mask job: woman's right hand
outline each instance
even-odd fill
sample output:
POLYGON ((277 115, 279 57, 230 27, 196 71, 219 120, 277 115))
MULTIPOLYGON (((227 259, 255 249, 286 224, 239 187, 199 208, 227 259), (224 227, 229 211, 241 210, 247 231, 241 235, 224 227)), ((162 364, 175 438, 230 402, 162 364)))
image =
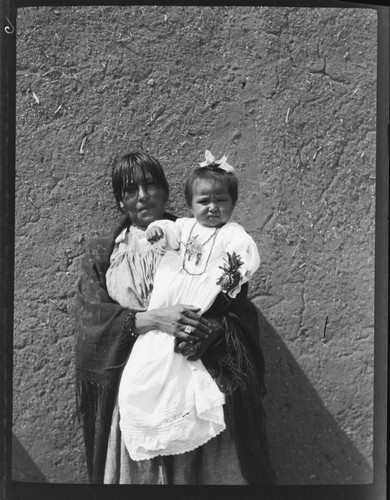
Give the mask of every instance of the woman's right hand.
POLYGON ((141 334, 153 329, 157 329, 169 334, 181 340, 196 342, 200 339, 207 339, 212 332, 211 323, 197 313, 201 310, 199 308, 189 305, 178 304, 164 308, 138 312, 136 316, 136 323, 135 327, 136 333, 141 334))
POLYGON ((177 341, 175 347, 175 352, 180 353, 188 358, 188 360, 193 361, 201 359, 210 346, 218 342, 224 335, 225 331, 225 327, 224 323, 221 318, 213 317, 209 317, 209 321, 211 325, 212 333, 205 339, 201 339, 196 342, 177 341))

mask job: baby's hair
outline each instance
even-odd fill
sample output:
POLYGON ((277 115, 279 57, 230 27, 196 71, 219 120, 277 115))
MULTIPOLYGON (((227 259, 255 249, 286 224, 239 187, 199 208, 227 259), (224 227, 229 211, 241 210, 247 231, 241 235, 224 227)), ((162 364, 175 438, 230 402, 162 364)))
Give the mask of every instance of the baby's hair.
POLYGON ((190 173, 186 181, 184 193, 185 193, 185 197, 188 207, 191 207, 193 195, 193 186, 196 180, 209 180, 218 181, 226 184, 234 207, 238 197, 238 180, 234 173, 225 171, 226 170, 219 168, 218 164, 211 164, 204 167, 198 167, 190 173))
POLYGON ((146 185, 148 180, 149 175, 154 183, 158 186, 163 189, 166 201, 169 195, 169 186, 163 169, 158 160, 146 153, 142 152, 133 152, 124 155, 119 162, 114 165, 112 172, 112 185, 115 198, 119 208, 125 194, 130 191, 130 187, 132 183, 139 185, 146 185))

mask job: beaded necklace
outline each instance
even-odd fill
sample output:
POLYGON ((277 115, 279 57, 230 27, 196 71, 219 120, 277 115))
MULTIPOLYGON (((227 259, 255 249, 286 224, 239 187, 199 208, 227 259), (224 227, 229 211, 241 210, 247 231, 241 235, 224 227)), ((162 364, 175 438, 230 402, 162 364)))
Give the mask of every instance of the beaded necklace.
POLYGON ((212 253, 216 238, 220 228, 216 228, 215 230, 205 242, 201 243, 199 242, 198 237, 199 235, 192 237, 192 233, 197 223, 197 220, 193 225, 190 231, 186 242, 181 242, 185 246, 185 250, 183 258, 183 263, 181 271, 184 271, 191 275, 196 276, 201 275, 205 272, 212 253), (212 242, 209 253, 207 257, 205 265, 203 271, 197 273, 193 273, 187 270, 185 264, 187 256, 189 262, 194 256, 195 260, 195 265, 199 264, 202 254, 202 249, 211 239, 212 242))

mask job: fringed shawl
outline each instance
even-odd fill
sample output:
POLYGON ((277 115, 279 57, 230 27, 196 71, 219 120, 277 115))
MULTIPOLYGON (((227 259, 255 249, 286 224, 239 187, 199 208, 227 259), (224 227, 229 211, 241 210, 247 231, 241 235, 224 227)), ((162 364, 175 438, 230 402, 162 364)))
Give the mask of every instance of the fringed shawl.
MULTIPOLYGON (((77 286, 75 302, 76 316, 76 341, 75 350, 77 410, 83 429, 89 479, 93 484, 103 482, 109 432, 121 374, 132 348, 133 342, 122 327, 128 310, 113 302, 107 293, 105 275, 108 268, 115 238, 130 222, 126 218, 113 235, 97 238, 91 242, 89 250, 83 257, 81 263, 81 275, 77 286)), ((269 461, 268 448, 264 424, 264 413, 261 398, 264 394, 264 361, 260 345, 258 314, 256 308, 246 297, 246 286, 236 300, 227 303, 221 294, 206 315, 217 316, 224 322, 226 330, 225 338, 215 346, 211 346, 201 359, 227 396, 232 431, 236 441, 242 472, 250 484, 262 484, 273 483, 275 477, 269 461)), ((165 214, 166 218, 174 220, 173 216, 165 214)))
POLYGON ((276 483, 276 476, 271 464, 265 425, 265 414, 261 398, 267 393, 264 381, 265 367, 264 359, 260 343, 260 326, 258 310, 247 297, 248 284, 245 284, 235 299, 227 303, 224 294, 220 294, 207 314, 222 314, 225 327, 225 335, 222 341, 202 357, 202 361, 212 374, 217 366, 215 378, 217 385, 221 381, 220 390, 227 382, 226 393, 227 412, 230 422, 230 428, 235 439, 242 473, 250 485, 271 484, 276 483))

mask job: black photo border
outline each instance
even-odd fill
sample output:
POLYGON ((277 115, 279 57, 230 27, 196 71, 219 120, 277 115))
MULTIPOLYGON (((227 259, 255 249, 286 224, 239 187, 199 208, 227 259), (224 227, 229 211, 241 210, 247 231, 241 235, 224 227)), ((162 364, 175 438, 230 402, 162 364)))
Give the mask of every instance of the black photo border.
MULTIPOLYGON (((105 499, 140 498, 144 500, 159 498, 211 499, 216 500, 230 498, 255 499, 343 500, 381 500, 386 498, 387 474, 387 387, 388 338, 388 247, 389 239, 388 224, 389 202, 389 8, 386 4, 327 1, 280 1, 236 2, 236 5, 265 5, 270 6, 376 8, 378 15, 377 107, 376 208, 375 276, 375 338, 374 354, 375 360, 374 393, 374 478, 370 485, 275 486, 262 488, 221 486, 171 486, 128 486, 16 482, 12 480, 12 394, 13 322, 15 219, 15 175, 16 29, 17 9, 36 6, 139 5, 155 4, 184 5, 186 2, 172 2, 151 1, 131 2, 107 0, 83 1, 59 0, 0 0, 1 33, 0 38, 0 97, 0 309, 0 476, 0 498, 18 500, 72 499, 77 498, 105 499)), ((203 5, 198 1, 190 1, 189 5, 203 5)))

